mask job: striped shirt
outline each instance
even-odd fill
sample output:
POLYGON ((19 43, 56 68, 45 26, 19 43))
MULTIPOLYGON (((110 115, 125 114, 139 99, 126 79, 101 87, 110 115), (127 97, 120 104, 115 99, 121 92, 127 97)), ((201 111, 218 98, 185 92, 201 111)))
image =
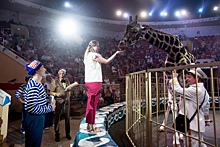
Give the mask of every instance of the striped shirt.
POLYGON ((25 93, 26 85, 28 84, 22 84, 18 89, 15 94, 16 98, 18 98, 19 99, 22 94, 23 98, 25 97, 25 93))
POLYGON ((36 114, 42 114, 47 113, 52 111, 52 106, 47 104, 46 99, 46 93, 43 85, 39 83, 38 83, 32 79, 28 83, 25 92, 25 108, 29 113, 36 114))

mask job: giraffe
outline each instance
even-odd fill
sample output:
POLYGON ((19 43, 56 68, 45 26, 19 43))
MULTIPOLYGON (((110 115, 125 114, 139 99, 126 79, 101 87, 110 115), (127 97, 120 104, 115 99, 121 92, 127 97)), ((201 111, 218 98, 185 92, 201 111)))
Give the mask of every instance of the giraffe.
POLYGON ((165 65, 167 67, 183 65, 188 65, 192 63, 195 63, 195 59, 193 55, 187 51, 187 50, 183 44, 180 40, 178 36, 166 33, 155 29, 147 25, 142 25, 137 22, 137 20, 138 16, 136 14, 134 22, 133 20, 132 22, 132 17, 130 16, 129 20, 129 24, 127 25, 123 39, 120 41, 118 46, 120 49, 124 49, 125 47, 134 45, 136 43, 141 40, 144 40, 153 45, 165 51, 168 55, 165 65))
MULTIPOLYGON (((184 65, 188 65, 194 63, 195 63, 195 59, 193 55, 187 51, 183 44, 180 40, 178 36, 171 34, 166 33, 155 29, 147 25, 142 25, 137 22, 138 17, 136 14, 134 22, 132 19, 131 15, 129 18, 129 23, 126 27, 124 36, 122 40, 119 43, 118 47, 123 50, 124 49, 129 46, 131 46, 135 44, 140 40, 144 40, 152 45, 156 46, 158 48, 163 50, 167 53, 167 57, 165 63, 165 67, 170 67, 184 65)), ((173 101, 171 91, 171 87, 170 89, 168 85, 168 105, 167 109, 163 123, 159 129, 159 131, 164 131, 164 126, 167 121, 168 115, 169 115, 169 111, 172 110, 173 117, 173 121, 175 120, 174 116, 177 116, 177 109, 173 109, 178 107, 177 106, 173 107, 173 101)), ((179 139, 179 135, 177 132, 175 135, 176 139, 173 139, 173 144, 180 144, 179 139)), ((166 74, 171 75, 171 71, 166 71, 166 74)), ((181 70, 177 70, 176 73, 181 73, 181 70)), ((184 135, 180 134, 180 138, 184 137, 182 136, 184 135)))

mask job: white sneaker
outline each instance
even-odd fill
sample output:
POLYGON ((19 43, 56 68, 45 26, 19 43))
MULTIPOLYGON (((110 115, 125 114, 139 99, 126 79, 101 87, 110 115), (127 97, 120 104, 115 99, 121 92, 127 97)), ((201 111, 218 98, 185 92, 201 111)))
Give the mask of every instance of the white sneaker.
POLYGON ((21 132, 24 136, 25 132, 25 131, 21 131, 21 132))
POLYGON ((45 130, 49 130, 49 127, 46 127, 45 130))

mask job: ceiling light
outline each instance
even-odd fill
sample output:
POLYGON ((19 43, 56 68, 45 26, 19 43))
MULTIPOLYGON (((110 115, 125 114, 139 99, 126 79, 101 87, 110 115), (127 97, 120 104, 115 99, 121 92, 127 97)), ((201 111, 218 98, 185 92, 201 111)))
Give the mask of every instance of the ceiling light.
POLYGON ((181 12, 177 11, 175 12, 175 16, 180 17, 180 13, 181 12))
POLYGON ((122 13, 119 9, 116 13, 117 16, 121 16, 122 14, 122 13))
POLYGON ((219 10, 218 9, 218 7, 216 6, 212 9, 215 11, 219 10))
POLYGON ((200 7, 199 12, 202 13, 203 11, 202 7, 201 9, 200 7))
POLYGON ((69 2, 65 2, 64 6, 68 8, 71 7, 70 3, 69 2))
POLYGON ((185 16, 187 14, 186 10, 182 10, 181 13, 181 14, 185 16))
POLYGON ((146 17, 147 15, 148 14, 144 11, 142 12, 141 13, 141 17, 146 17))
POLYGON ((123 16, 126 18, 128 18, 128 13, 124 13, 123 16))

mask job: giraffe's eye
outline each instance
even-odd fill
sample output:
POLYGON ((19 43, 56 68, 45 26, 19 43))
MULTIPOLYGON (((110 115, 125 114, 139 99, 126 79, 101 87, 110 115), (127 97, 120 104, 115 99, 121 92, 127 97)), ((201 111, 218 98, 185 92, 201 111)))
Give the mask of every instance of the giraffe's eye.
POLYGON ((138 30, 134 28, 132 29, 131 30, 132 33, 136 33, 137 31, 138 30))

